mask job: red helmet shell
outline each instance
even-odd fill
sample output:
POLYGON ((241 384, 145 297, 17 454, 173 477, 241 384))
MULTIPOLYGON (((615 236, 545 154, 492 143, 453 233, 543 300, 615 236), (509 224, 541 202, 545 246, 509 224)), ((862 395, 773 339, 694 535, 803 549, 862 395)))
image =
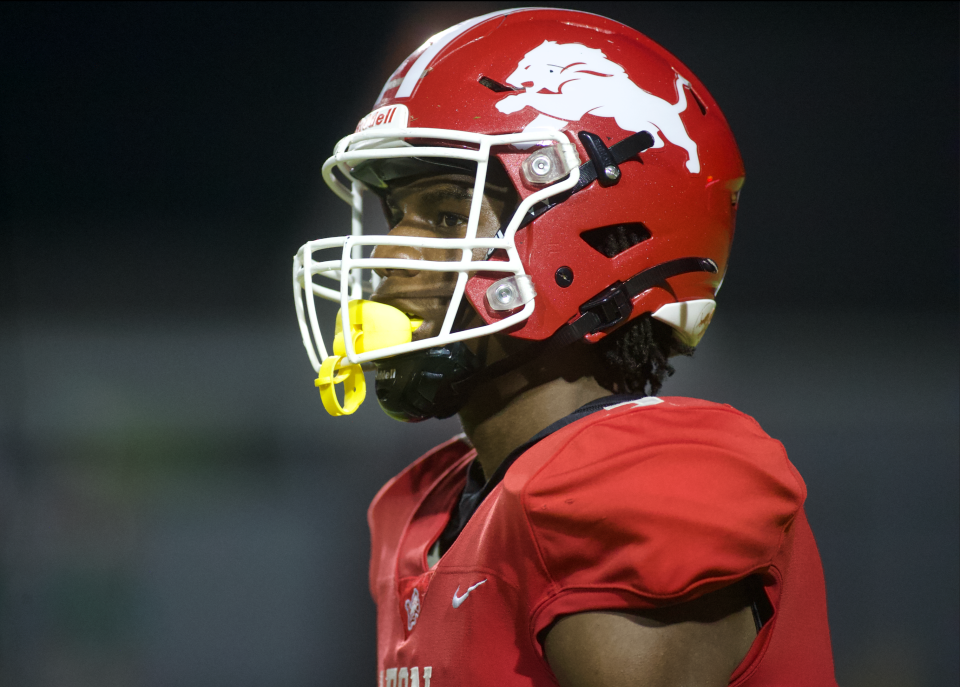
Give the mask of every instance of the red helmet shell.
MULTIPOLYGON (((701 272, 678 275, 634 298, 632 318, 674 302, 714 298, 725 271, 734 229, 737 201, 744 174, 741 158, 727 121, 706 89, 682 63, 647 37, 615 21, 588 13, 550 9, 509 10, 468 21, 439 34, 408 58, 389 80, 375 107, 402 103, 409 109, 409 126, 498 134, 523 131, 536 117, 548 117, 575 142, 582 162, 590 160, 576 133, 589 130, 611 146, 639 130, 651 131, 658 144, 622 164, 620 183, 604 188, 596 181, 540 216, 515 234, 519 255, 538 292, 535 313, 511 334, 519 338, 541 340, 578 315, 580 306, 613 283, 670 260, 688 257, 711 258, 719 268, 716 274, 701 272), (580 236, 588 230, 625 223, 643 223, 651 237, 612 258, 604 257, 580 236), (482 76, 519 90, 500 93, 479 83, 482 76), (555 275, 562 266, 573 270, 572 284, 560 287, 555 275), (524 106, 497 103, 521 95, 524 106)), ((484 292, 502 274, 482 273, 470 278, 466 291, 473 306, 489 324, 505 315, 488 308, 484 292)), ((495 151, 522 198, 537 190, 525 181, 519 166, 528 152, 509 147, 495 151)))

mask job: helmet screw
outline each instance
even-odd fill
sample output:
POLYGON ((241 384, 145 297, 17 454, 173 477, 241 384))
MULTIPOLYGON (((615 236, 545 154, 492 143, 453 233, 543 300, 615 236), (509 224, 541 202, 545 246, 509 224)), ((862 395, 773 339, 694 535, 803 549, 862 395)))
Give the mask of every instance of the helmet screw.
POLYGON ((567 266, 563 266, 558 268, 555 274, 555 280, 558 286, 565 288, 572 284, 574 275, 572 269, 567 266))
POLYGON ((517 299, 517 294, 515 289, 508 284, 504 284, 497 288, 495 293, 498 301, 504 305, 508 304, 517 299))
POLYGON ((545 155, 540 155, 535 158, 532 163, 532 168, 535 174, 539 176, 545 176, 550 172, 552 164, 549 158, 545 155))
POLYGON ((618 167, 613 165, 609 165, 604 168, 604 173, 605 177, 611 181, 615 181, 619 179, 621 175, 621 173, 618 167))

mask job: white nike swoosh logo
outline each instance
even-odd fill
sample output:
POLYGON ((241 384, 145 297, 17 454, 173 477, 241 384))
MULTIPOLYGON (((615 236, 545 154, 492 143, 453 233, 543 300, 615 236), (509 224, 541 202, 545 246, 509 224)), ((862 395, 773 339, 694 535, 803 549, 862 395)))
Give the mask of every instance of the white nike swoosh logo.
POLYGON ((465 601, 472 591, 486 582, 487 578, 469 587, 463 595, 459 597, 459 584, 453 596, 452 603, 453 608, 459 608, 461 604, 465 601))

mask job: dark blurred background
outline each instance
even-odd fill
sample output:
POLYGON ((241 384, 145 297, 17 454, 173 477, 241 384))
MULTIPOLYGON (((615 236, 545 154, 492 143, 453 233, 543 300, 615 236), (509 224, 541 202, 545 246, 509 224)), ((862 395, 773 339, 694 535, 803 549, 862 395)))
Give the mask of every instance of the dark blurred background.
MULTIPOLYGON (((507 3, 269 4, 1 4, 0 19, 0 684, 20 687, 373 685, 375 678, 374 610, 366 588, 366 506, 380 485, 419 453, 459 430, 455 420, 407 426, 387 420, 372 403, 349 419, 332 420, 322 411, 296 325, 289 278, 291 255, 309 238, 348 233, 346 208, 321 183, 320 166, 337 140, 352 130, 396 65, 430 35, 462 19, 505 7, 507 3)), ((958 681, 958 482, 958 378, 958 4, 759 4, 555 3, 611 16, 644 32, 683 60, 713 92, 737 135, 748 171, 732 264, 710 332, 693 360, 683 362, 664 392, 732 403, 780 438, 809 485, 808 511, 824 560, 838 677, 843 685, 955 685, 958 681)))

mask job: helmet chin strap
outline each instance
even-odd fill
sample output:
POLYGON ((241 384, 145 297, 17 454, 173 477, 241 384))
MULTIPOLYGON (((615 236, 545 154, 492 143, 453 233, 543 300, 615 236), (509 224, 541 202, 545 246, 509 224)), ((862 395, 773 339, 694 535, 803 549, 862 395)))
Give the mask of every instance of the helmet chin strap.
MULTIPOLYGON (((517 353, 490 364, 468 348, 464 341, 376 361, 377 368, 376 387, 377 398, 384 411, 395 419, 408 422, 418 422, 434 417, 441 419, 450 417, 461 409, 478 386, 498 378, 519 368, 536 358, 556 351, 582 339, 586 335, 607 329, 627 320, 632 311, 632 298, 671 277, 686 273, 702 271, 716 273, 717 265, 709 258, 680 258, 648 269, 623 282, 618 281, 580 307, 580 316, 543 341, 533 342, 517 353)), ((458 314, 458 320, 463 320, 464 312, 458 314)))
POLYGON ((673 277, 688 273, 699 272, 718 273, 718 268, 714 261, 708 258, 687 257, 673 260, 647 269, 622 282, 616 282, 580 307, 580 316, 562 327, 547 340, 553 346, 562 346, 581 339, 585 336, 608 329, 628 319, 633 310, 632 299, 653 287, 673 277))
MULTIPOLYGON (((463 341, 375 361, 377 367, 376 394, 382 410, 395 419, 407 422, 417 422, 432 418, 444 419, 458 412, 465 404, 478 385, 514 370, 533 358, 537 351, 542 350, 544 342, 536 342, 515 354, 491 364, 486 364, 487 350, 484 345, 479 352, 474 352, 463 341)), ((455 329, 464 330, 471 316, 477 316, 465 299, 455 320, 455 329)))

